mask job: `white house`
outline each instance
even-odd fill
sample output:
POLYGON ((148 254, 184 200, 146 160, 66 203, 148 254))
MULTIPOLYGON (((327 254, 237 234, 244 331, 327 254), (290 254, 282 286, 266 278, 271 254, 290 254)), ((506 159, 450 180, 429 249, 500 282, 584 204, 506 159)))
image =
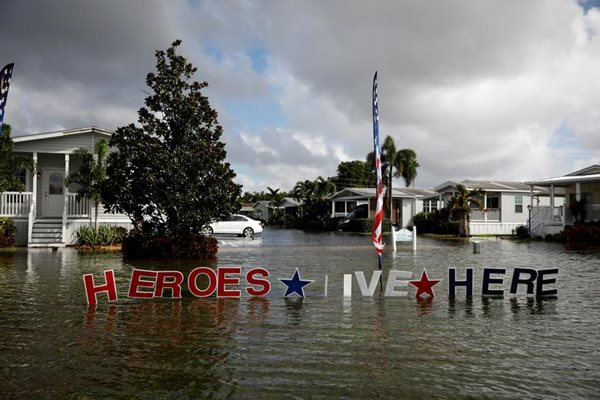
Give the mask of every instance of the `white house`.
MULTIPOLYGON (((404 227, 412 225, 412 217, 417 213, 423 211, 424 201, 423 199, 434 194, 433 191, 425 189, 392 188, 392 223, 399 226, 404 227)), ((345 216, 349 213, 356 207, 360 205, 367 205, 369 218, 374 218, 376 207, 376 188, 346 188, 341 190, 329 197, 331 204, 331 218, 345 216)))
MULTIPOLYGON (((484 235, 488 234, 503 235, 511 234, 513 229, 521 225, 528 225, 529 211, 528 205, 543 206, 549 206, 551 201, 549 192, 546 188, 536 185, 532 186, 521 182, 497 181, 465 180, 459 182, 447 181, 434 188, 437 193, 437 209, 444 207, 455 192, 458 184, 462 184, 469 190, 481 189, 483 193, 481 208, 473 208, 470 217, 470 235, 484 235)), ((564 202, 564 190, 561 196, 557 193, 553 201, 557 204, 564 202)))
MULTIPOLYGON (((31 155, 35 165, 33 171, 23 171, 20 176, 25 186, 25 192, 0 192, 0 216, 8 216, 15 220, 17 245, 26 245, 30 247, 58 247, 74 243, 74 232, 80 227, 90 224, 94 219, 92 203, 87 199, 76 201, 76 184, 69 187, 65 186, 65 177, 71 172, 77 171, 80 165, 80 160, 70 155, 76 148, 85 148, 94 153, 96 143, 102 138, 110 139, 111 132, 97 127, 82 128, 14 137, 14 152, 31 155)), ((99 223, 124 227, 130 229, 132 225, 128 217, 120 214, 108 214, 100 205, 99 223)))
POLYGON ((600 221, 600 165, 593 165, 560 177, 541 179, 528 182, 533 191, 533 187, 544 187, 550 192, 550 203, 541 205, 531 204, 530 234, 534 236, 543 236, 558 233, 563 230, 565 226, 573 223, 575 219, 571 211, 571 207, 576 201, 582 203, 583 215, 579 217, 585 221, 600 221), (556 196, 563 193, 566 202, 556 201, 556 196))

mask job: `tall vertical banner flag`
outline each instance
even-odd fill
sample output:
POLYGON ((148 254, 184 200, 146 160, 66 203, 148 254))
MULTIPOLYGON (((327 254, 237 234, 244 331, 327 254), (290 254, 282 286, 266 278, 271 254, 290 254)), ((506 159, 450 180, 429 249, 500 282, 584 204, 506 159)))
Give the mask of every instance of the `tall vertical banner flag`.
POLYGON ((0 72, 0 131, 1 133, 3 123, 4 115, 4 111, 7 100, 9 87, 11 78, 13 73, 14 63, 12 63, 5 66, 0 72))
POLYGON ((377 72, 375 72, 373 83, 372 103, 373 117, 373 129, 374 149, 376 168, 376 194, 377 198, 376 207, 376 211, 373 225, 371 238, 377 252, 379 269, 382 269, 382 254, 385 246, 382 241, 382 225, 384 212, 383 205, 383 189, 381 167, 381 154, 379 142, 379 124, 378 107, 377 84, 377 72))

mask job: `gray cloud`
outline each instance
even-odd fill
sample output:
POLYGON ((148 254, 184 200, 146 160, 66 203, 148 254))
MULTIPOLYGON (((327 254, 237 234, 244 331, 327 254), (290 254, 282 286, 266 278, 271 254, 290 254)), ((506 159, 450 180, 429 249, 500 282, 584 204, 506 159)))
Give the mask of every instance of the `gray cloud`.
POLYGON ((0 18, 0 46, 4 62, 17 62, 6 119, 21 133, 96 124, 110 129, 136 120, 136 110, 142 105, 145 74, 154 68, 154 49, 167 47, 176 37, 185 40, 182 50, 199 69, 198 79, 210 82, 207 91, 224 124, 229 157, 248 190, 261 189, 270 184, 290 188, 296 180, 333 175, 338 161, 347 157, 362 159, 371 148, 371 76, 379 69, 381 134, 402 138, 400 145, 416 149, 421 163, 417 186, 431 186, 450 178, 528 179, 561 174, 597 160, 600 148, 600 114, 597 110, 600 94, 597 72, 600 68, 600 13, 596 8, 585 11, 573 0, 419 2, 395 1, 361 2, 229 1, 63 1, 59 3, 5 0, 0 18), (276 103, 279 118, 256 122, 230 108, 231 104, 276 103), (250 53, 258 49, 266 54, 265 70, 256 72, 250 53))

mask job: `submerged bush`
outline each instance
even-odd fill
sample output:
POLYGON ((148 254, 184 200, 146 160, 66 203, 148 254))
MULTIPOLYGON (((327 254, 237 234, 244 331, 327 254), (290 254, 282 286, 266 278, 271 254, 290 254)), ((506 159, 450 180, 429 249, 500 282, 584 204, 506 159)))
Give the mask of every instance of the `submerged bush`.
POLYGON ((158 236, 150 235, 133 231, 124 237, 122 248, 123 255, 127 258, 144 259, 211 259, 216 258, 218 247, 216 238, 200 234, 196 235, 191 235, 186 237, 172 238, 162 235, 158 236))
POLYGON ((125 228, 116 226, 100 225, 97 231, 93 227, 87 226, 81 227, 75 232, 76 240, 76 244, 80 246, 107 246, 121 243, 127 232, 125 228))
POLYGON ((0 217, 0 248, 11 247, 15 245, 15 238, 16 228, 15 224, 13 220, 7 217, 0 217))
POLYGON ((528 238, 529 236, 529 230, 527 225, 519 225, 519 226, 512 230, 512 234, 518 238, 521 239, 528 238))
POLYGON ((577 223, 571 226, 567 226, 564 231, 564 237, 566 242, 573 243, 585 243, 589 244, 600 245, 600 222, 590 222, 588 223, 577 223))
MULTIPOLYGON (((343 228, 344 231, 353 232, 371 232, 373 227, 374 219, 370 218, 352 218, 343 228)), ((384 219, 382 223, 382 232, 391 232, 391 221, 388 219, 384 219)))

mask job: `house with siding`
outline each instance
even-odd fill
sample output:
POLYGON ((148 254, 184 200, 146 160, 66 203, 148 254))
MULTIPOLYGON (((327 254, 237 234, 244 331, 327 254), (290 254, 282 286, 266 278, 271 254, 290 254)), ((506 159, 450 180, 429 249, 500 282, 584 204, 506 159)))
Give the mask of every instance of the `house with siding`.
POLYGON ((560 177, 540 179, 527 182, 531 189, 538 187, 544 187, 550 194, 551 203, 541 205, 531 204, 530 232, 531 236, 544 236, 548 234, 555 234, 561 232, 565 226, 573 224, 576 218, 572 212, 574 204, 579 203, 581 214, 577 217, 585 222, 600 221, 600 165, 593 165, 560 177), (564 196, 564 201, 556 201, 556 196, 564 196))
POLYGON ((549 206, 551 202, 562 205, 564 201, 564 192, 558 193, 551 199, 550 192, 544 187, 537 185, 530 185, 521 182, 503 181, 465 180, 459 182, 447 181, 433 188, 437 194, 437 208, 441 209, 447 205, 449 200, 455 192, 458 184, 462 184, 469 190, 482 190, 483 194, 480 208, 472 207, 469 226, 471 235, 509 235, 518 226, 528 224, 531 205, 540 206, 549 206))
MULTIPOLYGON (((85 148, 94 153, 95 145, 102 138, 109 139, 112 132, 96 127, 73 129, 13 137, 14 151, 31 157, 35 164, 33 171, 24 170, 19 177, 25 185, 25 192, 0 192, 0 216, 6 216, 15 220, 17 245, 26 245, 30 247, 60 247, 74 243, 76 230, 94 221, 94 212, 92 202, 86 198, 77 200, 76 195, 77 185, 65 186, 65 179, 68 174, 78 170, 82 161, 71 154, 76 148, 85 148)), ((127 215, 107 213, 100 205, 98 219, 100 224, 119 226, 129 229, 133 226, 127 215)))
MULTIPOLYGON (((392 223, 401 227, 412 226, 412 217, 416 214, 423 211, 425 206, 430 207, 429 199, 425 203, 423 199, 436 194, 432 191, 426 189, 392 188, 392 223)), ((362 205, 367 205, 369 218, 374 218, 376 207, 376 188, 346 188, 341 190, 329 197, 331 204, 331 217, 343 217, 350 213, 356 207, 362 205)))

